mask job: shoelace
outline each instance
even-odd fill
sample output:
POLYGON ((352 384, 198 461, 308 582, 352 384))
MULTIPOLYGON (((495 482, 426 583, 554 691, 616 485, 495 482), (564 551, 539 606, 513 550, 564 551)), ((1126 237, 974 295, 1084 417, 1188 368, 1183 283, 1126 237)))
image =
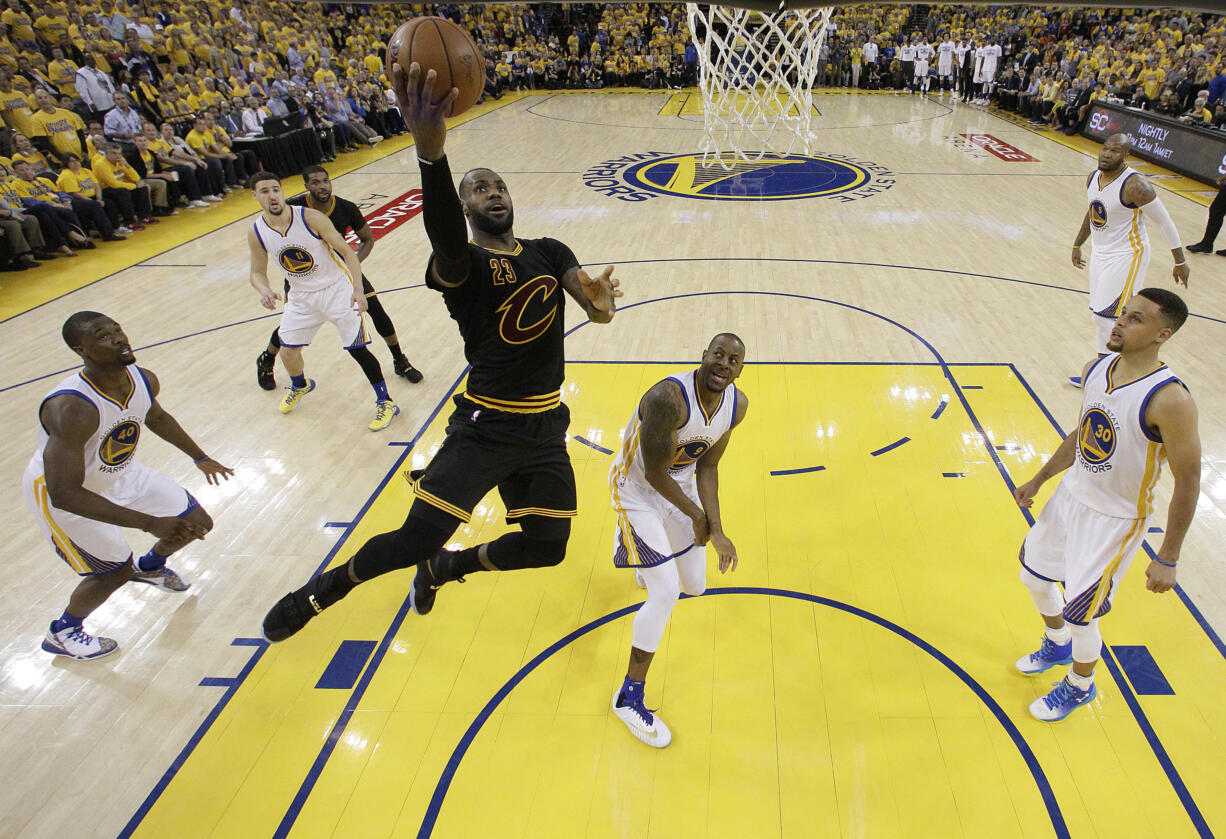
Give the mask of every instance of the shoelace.
POLYGON ((1075 698, 1075 694, 1080 692, 1065 679, 1060 682, 1052 684, 1056 689, 1044 698, 1045 703, 1049 708, 1054 709, 1058 706, 1065 704, 1071 701, 1075 698))
POLYGON ((94 637, 85 631, 83 626, 79 626, 67 635, 69 639, 88 646, 94 641, 94 637))
POLYGON ((1056 646, 1054 642, 1050 638, 1044 635, 1040 649, 1037 653, 1032 655, 1032 659, 1038 660, 1042 660, 1053 657, 1052 654, 1056 646))

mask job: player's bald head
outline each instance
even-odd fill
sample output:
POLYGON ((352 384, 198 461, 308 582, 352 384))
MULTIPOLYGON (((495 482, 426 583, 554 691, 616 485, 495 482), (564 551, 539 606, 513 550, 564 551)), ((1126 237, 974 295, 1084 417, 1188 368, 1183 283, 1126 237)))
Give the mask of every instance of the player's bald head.
POLYGON ((1130 150, 1132 145, 1131 139, 1129 135, 1125 133, 1117 133, 1107 139, 1106 144, 1117 146, 1122 150, 1126 152, 1130 150))
POLYGON ((728 332, 718 334, 712 338, 708 345, 707 349, 710 350, 721 344, 729 349, 736 350, 738 355, 744 357, 745 347, 744 342, 736 334, 728 332))

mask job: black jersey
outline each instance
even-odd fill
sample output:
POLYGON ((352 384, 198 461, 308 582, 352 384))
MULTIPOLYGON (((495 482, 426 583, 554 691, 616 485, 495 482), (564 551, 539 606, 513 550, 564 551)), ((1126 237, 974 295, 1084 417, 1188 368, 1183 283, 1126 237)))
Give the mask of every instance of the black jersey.
POLYGON ((431 279, 431 266, 427 266, 427 286, 441 291, 451 316, 457 323, 463 340, 466 359, 471 366, 467 397, 483 407, 512 412, 531 412, 547 410, 557 405, 564 376, 564 308, 566 293, 561 282, 566 272, 579 265, 570 248, 555 239, 517 239, 514 251, 489 250, 469 242, 469 274, 467 280, 457 288, 442 287, 431 279))
MULTIPOLYGON (((356 204, 333 194, 331 201, 331 206, 326 213, 334 226, 343 237, 347 235, 350 230, 356 231, 367 224, 363 215, 356 204)), ((308 194, 304 194, 287 200, 287 204, 308 207, 308 194)))

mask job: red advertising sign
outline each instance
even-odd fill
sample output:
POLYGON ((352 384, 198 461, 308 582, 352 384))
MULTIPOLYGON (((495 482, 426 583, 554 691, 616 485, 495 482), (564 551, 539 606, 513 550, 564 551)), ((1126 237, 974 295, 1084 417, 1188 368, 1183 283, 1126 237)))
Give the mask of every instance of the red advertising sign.
MULTIPOLYGON (((420 213, 422 208, 422 194, 420 189, 413 189, 364 216, 376 241, 420 213)), ((352 246, 357 246, 359 242, 357 235, 351 231, 346 237, 346 241, 352 246)))
POLYGON ((1038 162, 1038 159, 1004 141, 989 134, 960 134, 965 138, 978 147, 987 151, 1000 159, 1011 162, 1038 162))

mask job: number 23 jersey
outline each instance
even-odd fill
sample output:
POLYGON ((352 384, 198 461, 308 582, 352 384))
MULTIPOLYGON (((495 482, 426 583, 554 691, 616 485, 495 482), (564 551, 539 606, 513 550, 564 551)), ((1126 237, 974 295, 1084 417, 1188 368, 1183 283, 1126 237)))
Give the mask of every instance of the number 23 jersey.
POLYGON ((518 239, 512 251, 491 250, 469 242, 469 276, 463 284, 452 289, 438 284, 431 277, 432 260, 427 269, 427 286, 441 291, 451 317, 457 322, 463 340, 466 358, 471 367, 466 396, 483 407, 513 412, 534 412, 548 410, 559 404, 564 372, 564 308, 566 293, 561 282, 566 273, 579 264, 568 246, 552 238, 518 239))

